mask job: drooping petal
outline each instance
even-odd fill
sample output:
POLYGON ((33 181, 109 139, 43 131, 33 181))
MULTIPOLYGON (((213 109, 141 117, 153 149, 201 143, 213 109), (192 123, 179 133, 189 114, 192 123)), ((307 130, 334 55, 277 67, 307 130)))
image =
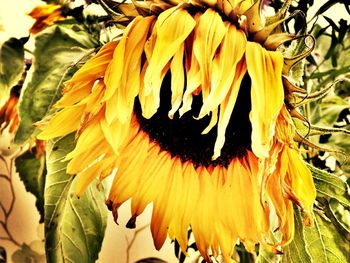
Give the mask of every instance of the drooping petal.
POLYGON ((225 141, 225 135, 226 129, 230 120, 236 101, 239 91, 241 83, 243 78, 246 73, 246 65, 245 60, 242 60, 237 66, 234 79, 231 87, 226 97, 220 106, 220 111, 218 124, 217 129, 217 136, 214 147, 214 153, 212 159, 217 159, 221 154, 221 150, 224 145, 225 141))
POLYGON ((201 82, 203 101, 205 101, 210 92, 211 84, 211 75, 213 64, 213 59, 216 52, 226 33, 226 28, 224 24, 220 15, 212 9, 207 9, 200 17, 196 29, 194 39, 193 47, 193 51, 197 60, 199 64, 201 77, 201 82))
POLYGON ((211 111, 217 108, 222 102, 228 93, 232 86, 236 72, 236 67, 238 63, 242 58, 244 54, 245 50, 246 36, 242 31, 236 29, 236 27, 227 22, 226 24, 227 32, 222 42, 218 52, 215 56, 213 61, 213 65, 211 75, 211 88, 208 97, 204 100, 203 105, 200 111, 198 118, 201 118, 208 114, 211 111))
POLYGON ((247 42, 246 57, 248 72, 252 80, 251 93, 251 101, 252 109, 250 114, 250 118, 252 125, 252 147, 254 154, 260 158, 267 158, 272 144, 272 139, 275 133, 275 129, 276 121, 284 101, 284 91, 282 81, 282 77, 283 57, 281 53, 277 51, 267 51, 257 43, 251 42, 247 42))
POLYGON ((312 210, 314 201, 316 197, 316 191, 315 186, 313 182, 312 175, 296 149, 290 148, 288 146, 287 150, 288 166, 288 175, 286 178, 286 185, 289 186, 285 190, 289 195, 292 201, 296 202, 305 211, 306 215, 306 220, 309 225, 311 225, 313 221, 312 218, 312 210))
POLYGON ((171 109, 168 113, 169 118, 172 119, 175 113, 179 108, 181 104, 182 100, 182 98, 185 82, 185 75, 183 62, 184 50, 184 45, 183 43, 175 54, 171 62, 170 68, 171 74, 171 109))
POLYGON ((116 117, 120 122, 125 123, 130 120, 134 104, 134 100, 140 89, 141 58, 148 33, 148 31, 155 18, 152 16, 144 18, 139 16, 134 19, 132 24, 129 25, 114 53, 114 58, 108 67, 105 78, 107 88, 104 100, 106 100, 106 118, 108 123, 111 124, 116 117))
POLYGON ((195 25, 195 21, 187 11, 181 8, 175 7, 167 10, 160 14, 155 25, 154 31, 156 29, 157 36, 154 49, 147 69, 145 73, 144 82, 144 89, 145 96, 151 96, 152 102, 151 108, 146 117, 147 118, 151 117, 158 109, 160 100, 159 96, 162 80, 163 71, 166 66, 192 31, 195 25))

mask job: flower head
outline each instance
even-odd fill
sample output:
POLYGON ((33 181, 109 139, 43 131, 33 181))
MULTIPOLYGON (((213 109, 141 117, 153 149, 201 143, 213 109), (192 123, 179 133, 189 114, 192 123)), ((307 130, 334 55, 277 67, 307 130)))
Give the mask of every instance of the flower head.
POLYGON ((55 22, 63 18, 62 11, 62 6, 57 4, 46 4, 48 5, 43 5, 35 7, 28 15, 32 17, 32 18, 36 20, 32 27, 30 29, 30 33, 35 34, 36 34, 43 30, 54 23, 55 22))
POLYGON ((19 122, 18 110, 17 107, 19 96, 15 89, 13 89, 8 99, 5 103, 0 109, 0 133, 7 128, 9 128, 9 133, 14 133, 17 129, 19 122))
POLYGON ((306 56, 308 51, 294 58, 287 58, 276 48, 286 41, 291 41, 294 37, 279 31, 278 26, 286 19, 279 13, 265 25, 260 15, 262 2, 225 0, 217 1, 174 1, 142 1, 124 5, 125 17, 133 17, 119 40, 108 43, 67 82, 62 97, 55 106, 60 110, 48 122, 38 137, 45 140, 75 132, 77 140, 76 148, 66 156, 68 174, 80 174, 77 192, 80 196, 95 177, 105 178, 118 168, 107 203, 117 220, 119 207, 130 198, 132 216, 127 226, 134 227, 137 218, 149 203, 153 203, 151 230, 156 248, 161 248, 167 236, 178 241, 184 253, 187 246, 187 231, 191 226, 199 251, 209 261, 209 250, 216 257, 220 251, 228 263, 237 240, 243 242, 249 251, 253 251, 255 244, 260 243, 276 248, 291 242, 294 232, 293 203, 301 206, 310 222, 315 194, 315 189, 310 172, 303 162, 294 139, 295 129, 291 115, 295 108, 288 102, 294 91, 303 92, 288 80, 289 69, 299 60, 306 56), (271 235, 275 229, 270 219, 272 215, 278 218, 278 229, 282 234, 282 239, 275 243, 271 235))

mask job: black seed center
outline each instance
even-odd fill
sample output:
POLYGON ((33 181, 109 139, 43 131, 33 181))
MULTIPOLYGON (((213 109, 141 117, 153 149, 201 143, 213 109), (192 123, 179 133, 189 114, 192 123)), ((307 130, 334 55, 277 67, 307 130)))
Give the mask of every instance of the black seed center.
POLYGON ((211 118, 207 116, 199 120, 192 118, 198 116, 202 103, 202 98, 201 94, 193 97, 192 110, 186 113, 180 118, 177 112, 172 120, 168 118, 168 113, 171 108, 171 75, 167 74, 162 85, 160 95, 160 106, 156 114, 149 119, 142 117, 141 109, 138 97, 135 101, 135 106, 134 110, 141 128, 145 132, 149 135, 150 139, 157 142, 161 149, 167 151, 173 156, 178 156, 183 162, 190 161, 196 166, 222 165, 227 167, 233 158, 243 156, 247 151, 251 149, 251 125, 249 119, 249 113, 251 109, 250 91, 251 81, 247 73, 244 78, 241 85, 237 100, 226 131, 226 136, 225 143, 221 151, 221 156, 217 159, 212 161, 213 150, 217 135, 217 126, 213 127, 209 134, 201 135, 202 131, 206 128, 211 118))

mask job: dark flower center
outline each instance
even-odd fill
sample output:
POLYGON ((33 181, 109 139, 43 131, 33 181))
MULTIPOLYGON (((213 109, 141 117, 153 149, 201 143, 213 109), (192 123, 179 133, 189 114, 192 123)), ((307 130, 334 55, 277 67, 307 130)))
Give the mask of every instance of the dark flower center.
POLYGON ((221 155, 217 160, 212 161, 213 150, 217 135, 217 126, 213 127, 208 134, 201 134, 204 129, 208 126, 210 119, 209 115, 199 120, 194 119, 199 113, 202 103, 202 98, 201 94, 193 97, 192 109, 179 118, 178 111, 171 120, 168 116, 168 113, 171 108, 171 75, 167 73, 162 85, 160 95, 160 106, 156 114, 149 119, 142 117, 141 108, 138 98, 136 98, 134 111, 142 130, 148 134, 151 140, 156 141, 160 148, 170 153, 172 157, 177 156, 184 162, 191 161, 196 167, 200 166, 221 165, 227 167, 233 158, 245 155, 246 151, 251 149, 251 124, 249 118, 249 113, 251 109, 250 91, 251 81, 247 73, 242 82, 238 97, 226 131, 226 136, 225 143, 221 151, 221 155))

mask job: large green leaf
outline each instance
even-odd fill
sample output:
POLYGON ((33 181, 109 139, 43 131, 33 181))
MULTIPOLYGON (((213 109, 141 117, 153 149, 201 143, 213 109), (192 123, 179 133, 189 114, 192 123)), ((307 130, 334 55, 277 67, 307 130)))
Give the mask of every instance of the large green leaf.
POLYGON ((307 251, 306 243, 304 235, 304 227, 302 221, 301 215, 299 210, 296 206, 294 210, 295 212, 295 216, 294 214, 295 222, 295 234, 294 238, 290 244, 284 249, 284 253, 282 258, 282 262, 294 263, 298 263, 303 262, 303 263, 312 262, 311 256, 308 250, 307 251))
POLYGON ((44 189, 46 172, 45 163, 45 158, 46 157, 42 156, 37 159, 35 155, 36 150, 35 147, 32 151, 28 151, 16 158, 15 162, 16 168, 20 178, 24 184, 27 191, 33 194, 36 198, 36 206, 41 216, 40 221, 41 224, 44 220, 44 189))
POLYGON ((19 109, 20 123, 15 139, 15 143, 22 144, 32 136, 35 131, 34 123, 40 120, 49 113, 52 106, 61 96, 61 92, 64 81, 68 80, 77 69, 76 63, 86 55, 90 49, 98 45, 87 32, 81 27, 77 25, 63 25, 51 26, 40 35, 36 37, 34 55, 35 59, 22 91, 19 109))
POLYGON ((349 240, 345 236, 327 216, 323 211, 314 210, 315 219, 314 220, 314 226, 310 227, 305 227, 302 222, 300 212, 295 209, 295 236, 292 242, 284 251, 283 262, 288 263, 297 263, 301 262, 306 263, 310 262, 319 263, 344 263, 348 262, 350 252, 348 244, 349 244, 349 240))
POLYGON ((318 196, 325 197, 328 201, 332 198, 336 200, 345 206, 350 207, 350 201, 349 188, 347 184, 341 179, 335 175, 326 172, 322 170, 316 168, 310 165, 308 166, 312 173, 318 196))
POLYGON ((0 108, 8 98, 10 93, 11 88, 17 84, 20 80, 23 73, 25 69, 24 56, 24 51, 23 42, 20 40, 15 38, 11 38, 2 44, 0 51, 0 108))
POLYGON ((62 161, 68 152, 72 150, 74 146, 74 136, 67 136, 48 145, 47 154, 47 174, 45 190, 45 229, 46 251, 48 262, 94 262, 98 258, 98 254, 101 248, 107 221, 107 209, 104 203, 105 199, 104 191, 97 188, 95 184, 91 184, 83 196, 79 199, 76 197, 75 190, 76 181, 73 176, 67 175, 65 171, 67 163, 62 161))
POLYGON ((349 240, 346 240, 333 223, 324 215, 320 212, 315 212, 314 227, 309 228, 307 227, 304 228, 305 242, 309 252, 314 262, 320 263, 324 262, 333 263, 344 263, 348 262, 349 257, 350 253, 348 245, 349 240))

